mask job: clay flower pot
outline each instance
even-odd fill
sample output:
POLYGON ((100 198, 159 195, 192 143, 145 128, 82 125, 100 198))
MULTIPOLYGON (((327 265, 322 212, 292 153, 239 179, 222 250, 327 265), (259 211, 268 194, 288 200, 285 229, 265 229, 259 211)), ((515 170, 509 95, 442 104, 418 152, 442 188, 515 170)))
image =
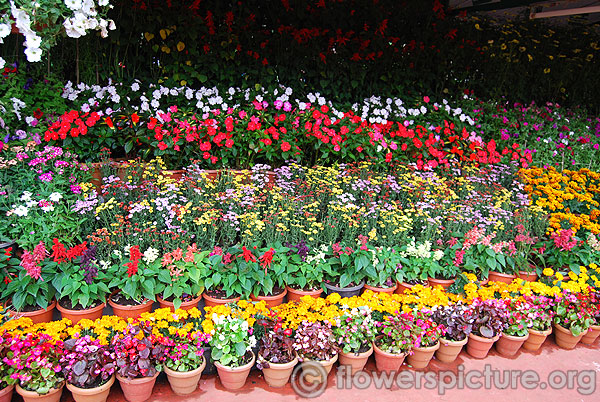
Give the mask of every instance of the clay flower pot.
POLYGON ((287 363, 273 363, 269 362, 269 368, 263 368, 263 372, 264 378, 268 385, 272 387, 279 388, 284 387, 289 381, 291 375, 294 368, 298 362, 298 358, 296 356, 293 360, 287 363))
POLYGON ((109 298, 108 303, 113 309, 115 315, 125 319, 130 318, 137 318, 143 313, 147 312, 151 312, 152 308, 153 302, 152 300, 147 300, 141 304, 135 305, 121 305, 114 302, 109 298))
MULTIPOLYGON (((327 360, 304 360, 304 364, 308 362, 314 364, 318 364, 324 369, 325 373, 325 378, 319 373, 315 372, 316 375, 311 375, 314 373, 308 373, 308 372, 304 374, 304 381, 309 384, 319 383, 323 383, 327 380, 327 376, 330 372, 335 362, 338 360, 339 356, 337 353, 335 356, 327 360)), ((308 368, 304 365, 303 370, 308 368)), ((311 369, 309 364, 308 369, 311 369)))
MULTIPOLYGON (((92 321, 102 317, 104 307, 107 306, 105 302, 98 305, 98 306, 87 309, 79 310, 74 310, 65 308, 60 305, 60 302, 58 302, 56 308, 60 311, 62 318, 70 319, 73 325, 77 324, 80 320, 84 319, 88 319, 92 321)), ((68 383, 67 386, 68 389, 68 383)))
POLYGON ((577 344, 587 332, 587 331, 582 332, 580 335, 576 336, 573 335, 570 330, 558 324, 553 324, 554 329, 555 341, 558 346, 564 349, 574 349, 577 344))
MULTIPOLYGON (((199 303, 202 298, 203 297, 199 296, 187 302, 182 302, 181 307, 180 305, 179 309, 186 310, 190 310, 195 307, 197 308, 199 303)), ((174 303, 163 299, 159 296, 157 296, 157 301, 159 302, 160 308, 170 308, 174 313, 174 310, 175 312, 174 303)))
POLYGON ((529 336, 527 340, 523 344, 523 348, 528 351, 536 351, 539 349, 546 339, 552 332, 552 328, 545 331, 541 331, 530 329, 528 330, 529 336))
POLYGON ((436 358, 440 361, 446 363, 450 363, 454 362, 460 353, 463 347, 468 341, 468 337, 465 337, 465 339, 458 341, 454 341, 443 338, 440 338, 440 347, 435 353, 436 358))
POLYGON ((515 355, 524 343, 529 337, 529 334, 522 336, 516 336, 510 335, 503 333, 501 337, 498 340, 495 345, 496 349, 501 355, 509 357, 515 355))
POLYGON ((154 376, 130 379, 123 377, 118 374, 116 376, 119 381, 123 393, 126 400, 130 402, 143 402, 147 400, 151 397, 154 386, 159 373, 157 372, 154 376))
POLYGON ((307 291, 295 289, 291 287, 287 286, 286 286, 288 302, 293 301, 299 301, 302 297, 307 295, 312 297, 315 298, 319 298, 323 291, 322 289, 312 290, 307 291))
POLYGON ((27 317, 31 319, 34 324, 50 322, 52 321, 52 317, 56 306, 56 301, 52 301, 46 309, 41 309, 32 311, 24 312, 17 312, 10 309, 9 314, 13 317, 27 317))
POLYGON ((106 383, 98 387, 88 389, 84 388, 80 388, 74 385, 67 383, 66 386, 68 390, 72 393, 75 402, 105 402, 107 399, 111 388, 115 380, 114 374, 106 383))
POLYGON ((227 299, 223 299, 217 298, 210 296, 205 292, 201 295, 204 299, 205 306, 209 307, 213 307, 218 305, 222 305, 230 303, 239 301, 240 297, 231 298, 227 299))
POLYGON ((245 385, 246 381, 251 369, 254 364, 255 360, 255 356, 253 352, 251 352, 252 358, 250 362, 242 366, 238 367, 231 367, 222 365, 218 362, 214 362, 214 364, 217 368, 219 378, 223 386, 228 390, 236 390, 241 388, 245 385))
POLYGON ((441 286, 445 289, 448 289, 455 281, 455 279, 444 279, 428 278, 429 285, 432 287, 437 286, 441 286))
POLYGON ((499 334, 492 338, 487 338, 470 333, 469 336, 469 340, 467 344, 467 353, 471 356, 478 359, 482 359, 487 356, 489 351, 495 342, 499 339, 499 334))
POLYGON ((164 170, 161 173, 165 178, 170 179, 176 181, 180 181, 185 171, 183 170, 164 170))
POLYGON ((59 402, 61 397, 64 386, 64 382, 59 387, 51 389, 48 393, 44 394, 39 394, 34 391, 30 391, 23 389, 18 383, 15 387, 18 394, 22 396, 24 402, 59 402))
POLYGON ((367 284, 364 285, 364 290, 368 289, 376 293, 384 293, 393 294, 396 290, 398 286, 397 282, 393 287, 388 287, 388 288, 372 286, 367 284))
POLYGON ((587 333, 581 338, 581 343, 583 343, 589 345, 593 344, 595 341, 600 335, 600 325, 592 325, 589 329, 587 333))
POLYGON ((206 359, 203 357, 202 363, 199 367, 193 370, 185 372, 174 371, 170 369, 165 365, 164 370, 167 376, 170 385, 174 393, 181 396, 188 395, 194 392, 197 388, 202 372, 206 366, 206 359))
MULTIPOLYGON (((394 293, 399 294, 401 294, 417 285, 415 284, 410 284, 406 282, 397 282, 397 288, 394 293)), ((426 281, 426 283, 422 286, 426 287, 429 287, 430 285, 428 281, 426 281)))
POLYGON ((440 348, 440 342, 438 341, 435 345, 427 347, 416 347, 412 349, 412 353, 407 357, 407 363, 415 369, 424 369, 429 363, 433 357, 434 353, 440 348))
POLYGON ((276 295, 266 296, 256 296, 252 294, 250 297, 252 301, 260 301, 264 300, 266 303, 268 307, 274 307, 279 305, 282 304, 283 300, 287 293, 287 291, 284 287, 284 291, 276 295))
POLYGON ((350 366, 351 370, 351 375, 363 370, 369 358, 373 352, 373 348, 371 345, 371 348, 364 352, 356 354, 354 352, 344 353, 343 352, 339 354, 339 361, 340 365, 350 366))
POLYGON ((534 270, 530 272, 524 271, 519 271, 515 276, 526 281, 528 281, 533 282, 537 280, 538 276, 535 270, 534 270))
POLYGON ((343 298, 348 298, 359 295, 364 285, 364 281, 359 284, 355 286, 342 288, 325 282, 323 284, 326 289, 326 294, 328 295, 333 293, 337 293, 343 298))
POLYGON ((13 391, 15 387, 14 385, 11 385, 0 390, 0 402, 11 402, 13 391))
POLYGON ((488 278, 489 281, 501 282, 509 284, 516 278, 516 275, 512 274, 506 274, 494 271, 489 271, 488 278))
POLYGON ((405 359, 406 355, 405 353, 399 354, 395 354, 386 352, 382 350, 374 343, 373 345, 374 349, 376 366, 378 371, 385 372, 398 371, 402 365, 405 359))

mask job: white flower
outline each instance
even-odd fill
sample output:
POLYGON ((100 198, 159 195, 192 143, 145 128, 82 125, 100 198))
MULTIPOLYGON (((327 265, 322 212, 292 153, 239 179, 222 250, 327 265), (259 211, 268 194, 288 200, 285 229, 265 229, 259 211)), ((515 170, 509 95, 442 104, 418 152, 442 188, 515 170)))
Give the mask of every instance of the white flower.
POLYGON ((39 48, 26 48, 25 53, 29 62, 37 62, 41 60, 42 52, 43 51, 39 48))
POLYGON ((56 202, 61 201, 59 200, 63 197, 60 193, 56 192, 54 192, 50 194, 49 198, 52 202, 56 202))
POLYGON ((28 215, 29 209, 23 205, 19 205, 13 212, 18 216, 23 217, 28 215))
POLYGON ((65 5, 70 9, 74 11, 80 10, 82 7, 82 1, 80 0, 65 0, 65 5))
POLYGON ((49 212, 54 211, 54 207, 53 204, 48 204, 50 205, 47 205, 40 208, 45 212, 49 212))
POLYGON ((9 24, 0 24, 0 44, 1 42, 2 44, 1 39, 6 37, 10 34, 11 30, 11 28, 9 24))
POLYGON ((39 48, 41 45, 42 41, 41 37, 35 34, 31 35, 27 35, 26 38, 24 45, 29 48, 39 48))
POLYGON ((108 5, 109 1, 110 0, 99 0, 98 3, 99 6, 103 7, 108 5))
POLYGON ((150 247, 144 252, 143 257, 143 261, 148 264, 152 263, 157 259, 159 255, 159 251, 157 249, 150 247))
MULTIPOLYGON (((0 69, 3 69, 4 68, 6 63, 4 59, 1 56, 0 59, 0 69)), ((0 43, 2 43, 1 40, 0 43)))
POLYGON ((137 92, 140 88, 140 86, 138 82, 134 82, 131 86, 132 91, 137 92))
POLYGON ((20 198, 21 201, 27 201, 31 200, 31 198, 32 192, 28 191, 24 191, 22 196, 20 198))

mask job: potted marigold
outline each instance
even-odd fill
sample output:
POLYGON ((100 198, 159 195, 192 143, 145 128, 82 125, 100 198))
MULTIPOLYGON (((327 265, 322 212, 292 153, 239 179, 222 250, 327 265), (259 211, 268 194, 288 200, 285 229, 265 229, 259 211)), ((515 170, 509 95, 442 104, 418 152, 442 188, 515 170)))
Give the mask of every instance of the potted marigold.
POLYGON ((552 332, 552 325, 553 307, 554 299, 549 297, 536 295, 526 299, 529 303, 529 308, 527 312, 528 328, 529 337, 523 344, 523 349, 530 351, 537 351, 552 332))
POLYGON ((406 313, 390 315, 385 315, 379 325, 379 330, 373 344, 374 345, 375 359, 377 370, 383 372, 398 371, 403 363, 406 356, 412 348, 416 339, 416 334, 413 323, 413 315, 406 313))
POLYGON ((427 367, 435 352, 439 349, 440 345, 439 340, 445 329, 431 318, 431 312, 420 310, 415 312, 413 324, 416 332, 416 339, 411 352, 407 358, 407 363, 415 369, 422 369, 427 367))
POLYGON ((32 251, 25 250, 21 259, 20 266, 16 267, 13 263, 8 268, 8 284, 2 294, 2 299, 9 300, 12 305, 12 313, 31 318, 34 323, 47 322, 51 321, 56 302, 54 298, 56 290, 53 284, 59 265, 47 258, 48 254, 44 242, 40 242, 32 251))
POLYGON ((523 344, 529 338, 527 312, 530 307, 528 301, 506 299, 505 302, 507 313, 507 321, 506 328, 503 330, 502 335, 495 344, 496 349, 502 356, 514 356, 523 344))
POLYGON ((293 346, 294 342, 291 328, 283 329, 280 322, 274 322, 271 320, 261 319, 256 322, 264 326, 265 332, 259 343, 259 349, 257 361, 257 368, 262 370, 265 380, 269 386, 279 388, 287 384, 294 368, 298 362, 298 358, 295 350, 293 346))
POLYGON ((318 250, 311 251, 305 241, 301 241, 294 245, 288 245, 290 251, 288 251, 288 263, 286 266, 286 284, 288 301, 299 301, 303 296, 308 295, 317 299, 323 292, 322 286, 324 273, 323 267, 327 264, 325 257, 325 253, 318 250))
MULTIPOLYGON (((307 363, 320 365, 328 375, 334 364, 338 359, 338 349, 330 322, 312 322, 304 320, 297 327, 294 339, 294 348, 298 355, 299 361, 307 363)), ((327 380, 320 375, 315 376, 306 374, 305 379, 308 383, 321 383, 327 380)))
POLYGON ((57 293, 57 308, 61 313, 62 317, 70 319, 74 325, 82 319, 94 320, 100 318, 106 303, 106 298, 110 291, 108 287, 109 280, 105 272, 99 269, 99 264, 96 258, 96 246, 87 248, 85 244, 78 245, 67 251, 61 243, 54 239, 52 259, 59 264, 59 270, 54 281, 57 293))
POLYGON ((82 337, 69 339, 64 342, 64 354, 61 358, 62 370, 66 380, 66 386, 71 392, 76 402, 105 402, 108 396, 115 379, 114 373, 116 369, 114 352, 105 345, 87 335, 82 337))
POLYGON ((492 299, 481 300, 480 298, 475 298, 469 308, 465 313, 472 327, 472 331, 469 335, 469 340, 467 344, 467 353, 473 357, 480 359, 485 358, 493 345, 498 339, 505 328, 507 319, 504 302, 502 300, 492 299))
POLYGON ((219 377, 224 387, 229 390, 236 390, 241 388, 245 383, 251 369, 255 361, 255 356, 251 349, 256 345, 256 340, 252 333, 252 329, 244 319, 237 317, 218 315, 213 313, 212 318, 214 325, 214 332, 210 341, 211 351, 211 357, 217 369, 219 377))
POLYGON ((592 308, 588 304, 583 294, 579 293, 575 294, 569 292, 565 292, 560 296, 556 296, 554 308, 553 326, 555 331, 555 341, 559 347, 566 349, 573 349, 581 339, 585 335, 592 324, 592 318, 591 314, 592 308))
POLYGON ((437 306, 433 308, 431 319, 444 328, 444 332, 440 338, 440 346, 435 355, 438 360, 445 363, 450 363, 455 361, 463 347, 468 342, 468 337, 473 327, 466 317, 467 306, 461 302, 456 303, 444 306, 437 306))
POLYGON ((16 390, 23 398, 24 402, 42 401, 47 402, 59 402, 64 384, 64 378, 61 370, 60 359, 62 352, 62 341, 53 339, 50 335, 42 333, 37 334, 29 333, 13 339, 10 350, 2 363, 15 368, 14 376, 18 379, 16 390))
POLYGON ((367 306, 360 306, 345 311, 340 317, 336 317, 336 324, 333 328, 333 332, 340 349, 339 357, 340 365, 350 366, 352 375, 363 369, 369 357, 373 352, 373 343, 376 333, 376 325, 371 315, 371 309, 367 306))
POLYGON ((152 327, 146 323, 140 323, 136 325, 130 324, 120 333, 113 337, 111 344, 115 352, 115 361, 118 368, 116 376, 121 386, 126 400, 130 402, 143 402, 150 398, 155 383, 162 366, 162 361, 164 360, 165 346, 162 338, 152 334, 152 327))
MULTIPOLYGON (((289 249, 278 242, 273 244, 274 247, 265 248, 258 250, 255 262, 251 263, 253 288, 252 290, 251 299, 256 301, 265 300, 268 306, 273 307, 282 303, 287 293, 285 285, 285 273, 288 260, 287 253, 289 249)), ((238 260, 238 262, 244 264, 249 262, 238 260)))

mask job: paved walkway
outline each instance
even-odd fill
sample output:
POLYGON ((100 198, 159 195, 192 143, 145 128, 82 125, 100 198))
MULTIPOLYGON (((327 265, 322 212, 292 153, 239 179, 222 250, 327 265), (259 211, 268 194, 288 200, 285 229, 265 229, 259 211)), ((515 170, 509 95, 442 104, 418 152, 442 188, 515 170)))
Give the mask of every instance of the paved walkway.
MULTIPOLYGON (((402 388, 395 384, 389 389, 377 389, 373 383, 367 389, 345 388, 341 385, 351 384, 353 380, 336 378, 336 367, 329 375, 327 387, 322 395, 315 397, 314 401, 340 401, 347 402, 370 401, 394 401, 405 400, 413 402, 437 400, 446 401, 501 401, 505 402, 536 401, 600 401, 600 338, 593 346, 580 345, 570 351, 560 349, 555 345, 551 336, 539 351, 534 353, 520 350, 514 358, 501 357, 493 348, 488 357, 482 360, 473 359, 463 351, 455 363, 449 365, 433 360, 427 369, 419 374, 405 364, 402 369, 402 380, 408 389, 402 388), (518 374, 523 379, 534 382, 537 374, 541 385, 535 389, 525 389, 519 379, 518 374), (506 390, 502 388, 504 370, 511 370, 515 380, 515 387, 508 381, 506 390), (438 388, 435 382, 443 377, 449 389, 438 388), (466 389, 469 382, 482 385, 480 389, 466 389), (418 381, 421 375, 421 389, 411 385, 411 381, 418 381), (488 365, 487 376, 491 387, 485 389, 486 375, 486 365, 488 365), (552 389, 547 381, 553 380, 554 386, 562 389, 552 389), (458 388, 464 379, 464 389, 458 388), (452 387, 452 381, 456 381, 456 386, 452 387), (434 389, 425 389, 426 385, 434 389)), ((164 375, 159 377, 150 402, 212 401, 219 402, 237 401, 298 401, 303 399, 296 394, 290 384, 281 389, 270 388, 263 379, 260 371, 252 371, 244 389, 237 392, 225 391, 216 375, 202 377, 197 391, 186 397, 180 397, 173 394, 164 375)), ((116 383, 107 402, 125 402, 120 389, 116 383)), ((375 371, 373 356, 366 367, 367 372, 375 371)), ((66 392, 62 402, 71 402, 71 396, 66 392)), ((356 382, 366 381, 370 376, 356 377, 356 382)))

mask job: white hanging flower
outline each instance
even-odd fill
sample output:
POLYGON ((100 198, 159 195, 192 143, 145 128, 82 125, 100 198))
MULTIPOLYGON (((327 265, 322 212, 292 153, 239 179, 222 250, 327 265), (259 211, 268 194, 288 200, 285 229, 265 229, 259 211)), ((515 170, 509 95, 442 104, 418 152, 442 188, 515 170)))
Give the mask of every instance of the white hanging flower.
POLYGON ((41 60, 42 52, 43 51, 39 48, 28 48, 30 47, 26 48, 25 53, 29 62, 37 62, 41 60))
POLYGON ((77 11, 81 9, 83 5, 81 0, 65 0, 65 5, 70 9, 74 11, 77 11))
POLYGON ((0 69, 3 69, 5 67, 6 63, 6 62, 1 56, 0 59, 0 69))

